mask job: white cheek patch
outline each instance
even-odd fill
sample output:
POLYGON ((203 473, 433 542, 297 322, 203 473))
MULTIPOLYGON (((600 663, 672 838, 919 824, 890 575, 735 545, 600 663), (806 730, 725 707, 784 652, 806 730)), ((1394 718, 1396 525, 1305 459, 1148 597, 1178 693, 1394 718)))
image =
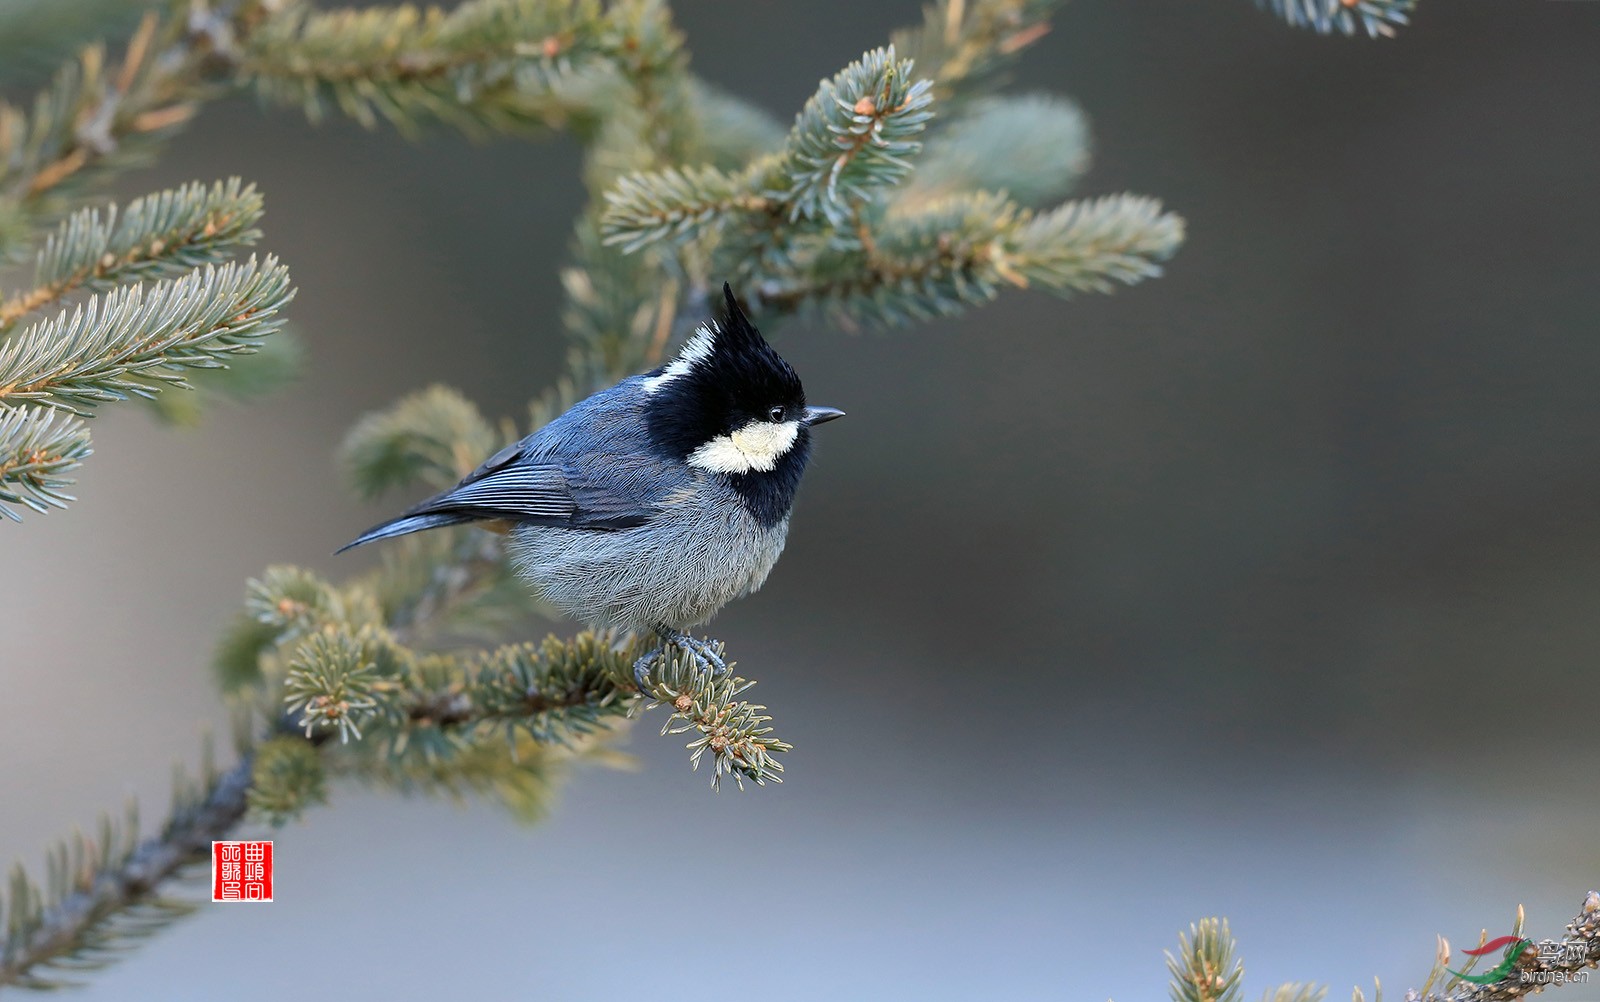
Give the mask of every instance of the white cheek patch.
POLYGON ((691 466, 717 473, 734 474, 773 470, 781 457, 792 448, 800 430, 799 421, 775 422, 753 421, 728 435, 718 436, 695 450, 687 459, 691 466))
POLYGON ((662 374, 645 380, 643 386, 646 393, 654 393, 671 381, 688 373, 692 365, 709 357, 713 350, 715 337, 720 329, 713 323, 708 323, 698 328, 695 334, 687 341, 677 357, 666 367, 662 374))

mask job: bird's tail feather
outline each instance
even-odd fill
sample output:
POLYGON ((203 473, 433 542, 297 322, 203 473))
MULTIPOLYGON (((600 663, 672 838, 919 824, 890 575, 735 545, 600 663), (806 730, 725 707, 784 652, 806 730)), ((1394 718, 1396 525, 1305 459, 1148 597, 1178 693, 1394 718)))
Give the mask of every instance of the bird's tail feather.
POLYGON ((424 530, 473 521, 482 516, 454 512, 434 512, 401 516, 379 524, 370 529, 335 552, 336 554, 373 541, 390 538, 424 530))

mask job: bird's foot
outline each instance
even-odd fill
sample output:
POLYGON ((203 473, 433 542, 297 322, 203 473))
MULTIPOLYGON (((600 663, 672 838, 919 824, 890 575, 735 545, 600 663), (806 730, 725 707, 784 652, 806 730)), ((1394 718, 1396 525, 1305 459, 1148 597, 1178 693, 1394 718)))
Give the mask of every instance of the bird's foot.
POLYGON ((633 677, 642 695, 650 696, 652 687, 651 674, 657 662, 663 659, 665 649, 657 648, 647 652, 636 660, 633 666, 633 677))
POLYGON ((649 695, 652 685, 652 673, 658 664, 666 665, 668 646, 676 647, 688 654, 699 669, 710 672, 715 677, 721 677, 729 671, 728 666, 714 644, 706 640, 699 639, 665 626, 657 626, 655 632, 662 642, 662 646, 646 653, 634 662, 633 677, 641 692, 649 695))
POLYGON ((728 673, 728 666, 717 650, 717 645, 707 640, 696 638, 682 632, 663 627, 657 627, 657 634, 665 645, 675 646, 689 654, 700 669, 708 671, 715 677, 720 677, 728 673))

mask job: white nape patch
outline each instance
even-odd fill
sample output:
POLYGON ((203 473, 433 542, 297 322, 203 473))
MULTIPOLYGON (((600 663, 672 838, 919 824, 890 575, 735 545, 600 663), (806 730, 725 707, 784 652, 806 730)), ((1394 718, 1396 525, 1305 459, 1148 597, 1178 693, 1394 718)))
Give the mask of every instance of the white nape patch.
POLYGON ((715 338, 720 330, 714 321, 701 325, 688 340, 678 355, 665 369, 661 375, 644 380, 643 388, 646 393, 654 393, 671 381, 688 373, 693 364, 709 357, 713 350, 715 338))
POLYGON ((794 444, 800 429, 798 420, 778 423, 757 420, 749 423, 730 434, 718 436, 695 450, 686 460, 692 466, 716 473, 733 474, 773 470, 779 460, 794 444))

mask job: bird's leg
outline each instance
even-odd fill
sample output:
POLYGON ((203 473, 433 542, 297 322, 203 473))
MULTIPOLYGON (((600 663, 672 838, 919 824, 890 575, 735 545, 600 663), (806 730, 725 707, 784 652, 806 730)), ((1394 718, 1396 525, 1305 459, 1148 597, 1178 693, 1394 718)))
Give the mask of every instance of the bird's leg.
POLYGON ((710 642, 698 639, 663 624, 657 624, 651 629, 662 642, 662 646, 648 652, 635 661, 633 668, 634 678, 641 692, 650 693, 651 674, 658 662, 665 664, 668 645, 675 646, 689 654, 700 668, 711 672, 714 677, 720 677, 729 671, 726 663, 710 642))
MULTIPOLYGON (((711 642, 699 639, 659 623, 654 630, 664 644, 676 646, 690 654, 700 668, 711 672, 714 677, 720 677, 728 673, 728 667, 711 642)), ((662 652, 664 657, 665 653, 664 646, 662 652)))

